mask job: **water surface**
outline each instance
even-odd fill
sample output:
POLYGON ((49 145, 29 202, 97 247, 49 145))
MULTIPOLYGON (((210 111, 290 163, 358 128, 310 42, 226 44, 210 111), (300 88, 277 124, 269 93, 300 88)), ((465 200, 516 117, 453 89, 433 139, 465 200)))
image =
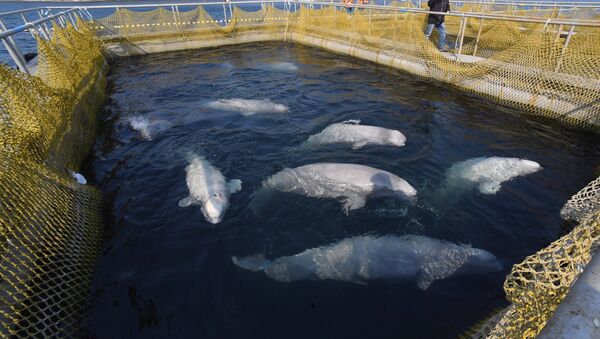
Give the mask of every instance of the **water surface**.
POLYGON ((161 54, 115 60, 110 74, 109 97, 102 116, 103 124, 89 167, 88 178, 106 194, 109 207, 108 238, 96 272, 92 294, 92 307, 85 326, 94 337, 324 338, 453 338, 506 303, 501 285, 511 266, 556 239, 561 232, 559 209, 568 198, 595 177, 600 147, 594 137, 542 119, 534 119, 477 97, 367 62, 297 45, 273 43, 161 54), (375 282, 365 285, 336 281, 275 282, 263 274, 242 270, 231 263, 231 257, 262 253, 271 259, 363 234, 382 235, 418 234, 483 248, 497 256, 504 268, 502 272, 451 278, 435 282, 426 292, 412 282, 394 283, 375 282), (316 162, 344 162, 368 165, 395 173, 413 185, 420 192, 417 206, 407 206, 396 200, 370 199, 366 207, 344 215, 339 202, 285 194, 278 195, 257 216, 249 206, 263 179, 286 167, 294 167, 316 162), (544 170, 506 183, 496 195, 483 195, 473 189, 455 201, 438 204, 431 203, 448 167, 457 162, 480 156, 500 156, 526 158, 539 162, 544 170), (179 208, 178 200, 188 195, 185 178, 186 156, 190 152, 205 156, 229 179, 242 179, 243 190, 231 196, 231 206, 222 222, 214 226, 205 221, 199 207, 179 208), (360 118, 362 123, 400 130, 407 136, 406 147, 368 146, 357 151, 342 145, 301 153, 293 148, 331 123, 360 118), (247 115, 210 109, 207 104, 216 99, 267 99, 290 107, 287 112, 247 115), (143 140, 127 123, 134 116, 167 121, 173 125, 150 140, 143 140), (298 68, 288 71, 267 67, 274 62, 290 62, 298 68))

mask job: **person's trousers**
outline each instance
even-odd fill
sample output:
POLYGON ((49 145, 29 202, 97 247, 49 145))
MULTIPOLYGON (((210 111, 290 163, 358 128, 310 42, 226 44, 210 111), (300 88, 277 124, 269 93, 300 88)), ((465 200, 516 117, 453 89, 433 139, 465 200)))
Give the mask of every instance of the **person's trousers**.
POLYGON ((444 23, 440 23, 442 24, 428 24, 426 29, 425 31, 425 35, 428 39, 429 38, 434 28, 436 28, 439 34, 439 46, 440 50, 445 48, 446 38, 446 28, 444 23))

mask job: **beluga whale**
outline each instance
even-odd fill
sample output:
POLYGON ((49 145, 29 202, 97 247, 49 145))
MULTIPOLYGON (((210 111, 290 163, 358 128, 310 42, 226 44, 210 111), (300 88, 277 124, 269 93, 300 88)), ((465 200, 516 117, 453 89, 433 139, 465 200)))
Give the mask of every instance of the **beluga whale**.
POLYGON ((537 162, 529 160, 516 158, 496 157, 479 157, 460 162, 453 165, 447 172, 443 190, 448 191, 458 191, 470 189, 475 185, 481 194, 495 194, 500 190, 503 183, 516 177, 523 176, 539 171, 543 168, 537 162))
POLYGON ((128 119, 129 126, 132 130, 136 131, 140 138, 144 140, 150 141, 163 131, 173 127, 173 123, 162 119, 156 120, 149 120, 146 116, 140 115, 135 115, 128 119))
POLYGON ((295 168, 287 168, 275 174, 263 181, 262 188, 256 196, 260 197, 270 190, 300 194, 310 197, 340 199, 343 204, 344 213, 363 207, 368 197, 390 197, 399 198, 409 202, 415 202, 417 191, 410 184, 403 179, 389 172, 364 165, 343 163, 316 163, 295 168))
POLYGON ((297 72, 298 70, 298 66, 293 63, 289 62, 272 62, 270 63, 261 64, 260 63, 259 68, 267 71, 280 72, 297 72))
POLYGON ((259 100, 255 99, 248 99, 235 98, 231 99, 221 99, 208 103, 207 107, 218 110, 236 112, 241 114, 244 116, 249 116, 261 113, 282 113, 286 112, 290 109, 282 104, 275 103, 269 99, 263 99, 259 100))
POLYGON ((367 145, 385 145, 401 147, 405 145, 406 137, 400 131, 373 126, 364 125, 360 125, 360 120, 351 120, 340 123, 335 123, 328 126, 318 134, 312 135, 300 146, 306 148, 314 148, 322 145, 335 144, 347 144, 351 145, 353 149, 359 149, 367 145))
POLYGON ((264 254, 245 257, 232 257, 233 263, 239 267, 247 270, 264 272, 269 278, 282 282, 289 282, 305 280, 336 280, 364 284, 376 280, 392 282, 414 281, 420 289, 427 290, 434 281, 456 276, 481 274, 501 271, 502 265, 492 253, 466 245, 460 245, 423 236, 414 235, 398 236, 375 236, 368 235, 348 238, 336 243, 321 247, 309 249, 294 255, 281 257, 271 261, 264 258, 264 254))
POLYGON ((189 192, 189 196, 182 199, 178 202, 180 207, 186 207, 192 205, 200 205, 202 213, 207 221, 213 224, 221 222, 229 206, 229 201, 230 195, 240 190, 242 182, 238 179, 234 179, 227 182, 225 178, 219 170, 213 166, 203 157, 193 154, 189 154, 189 164, 186 168, 186 181, 189 192))

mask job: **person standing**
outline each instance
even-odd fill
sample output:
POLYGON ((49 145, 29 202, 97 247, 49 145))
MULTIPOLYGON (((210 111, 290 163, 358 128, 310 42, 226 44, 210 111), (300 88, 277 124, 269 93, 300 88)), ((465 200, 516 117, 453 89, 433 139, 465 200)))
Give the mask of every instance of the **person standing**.
MULTIPOLYGON (((445 15, 439 14, 429 14, 428 19, 428 23, 427 27, 425 31, 425 35, 428 39, 435 27, 439 35, 439 50, 444 52, 448 51, 448 50, 445 44, 446 36, 445 15)), ((428 3, 431 12, 450 12, 450 7, 449 0, 429 0, 428 3)))

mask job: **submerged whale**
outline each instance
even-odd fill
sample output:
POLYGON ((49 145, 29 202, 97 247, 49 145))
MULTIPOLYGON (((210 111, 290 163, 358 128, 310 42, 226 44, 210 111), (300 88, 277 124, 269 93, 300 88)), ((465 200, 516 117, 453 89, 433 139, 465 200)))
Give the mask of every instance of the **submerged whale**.
POLYGON ((268 63, 259 65, 259 68, 264 70, 278 72, 294 72, 298 71, 298 67, 293 63, 289 62, 270 62, 272 63, 268 63))
POLYGON ((213 224, 219 223, 222 219, 229 206, 229 198, 231 194, 241 190, 241 181, 236 179, 226 182, 225 178, 220 171, 209 163, 205 158, 195 155, 191 155, 189 164, 186 168, 186 180, 189 191, 189 196, 180 200, 179 207, 186 207, 192 205, 201 205, 202 212, 206 220, 213 224))
POLYGON ((238 258, 232 257, 233 263, 239 267, 253 271, 264 271, 268 277, 281 282, 287 282, 305 280, 338 280, 362 284, 373 280, 396 281, 415 281, 421 289, 426 290, 434 281, 460 275, 478 274, 501 271, 502 266, 494 255, 484 250, 416 235, 400 236, 362 236, 345 239, 337 243, 317 248, 309 249, 299 254, 281 257, 271 261, 267 260, 261 255, 238 258))
POLYGON ((501 188, 502 183, 519 176, 524 176, 541 170, 543 168, 538 163, 530 160, 515 158, 491 157, 480 157, 460 162, 452 166, 447 172, 445 181, 444 190, 464 190, 476 186, 482 194, 496 194, 501 188))
POLYGON ((354 120, 331 124, 318 134, 311 135, 304 143, 302 147, 315 147, 320 145, 333 144, 351 144, 353 149, 358 149, 369 144, 379 145, 404 146, 407 138, 399 131, 374 126, 360 125, 360 121, 354 120))
POLYGON ((158 134, 163 131, 172 127, 174 125, 170 122, 165 120, 149 120, 146 116, 140 115, 136 115, 129 118, 129 127, 133 130, 137 132, 140 137, 145 140, 152 140, 158 134))
POLYGON ((342 199, 345 212, 363 207, 368 197, 396 197, 411 201, 415 200, 417 191, 405 180, 389 172, 363 165, 339 163, 317 163, 294 168, 287 168, 266 179, 263 183, 263 189, 268 189, 305 195, 310 197, 342 199))
POLYGON ((275 103, 268 99, 257 100, 253 99, 247 99, 235 98, 233 99, 221 99, 208 103, 207 107, 214 109, 228 111, 237 112, 245 116, 253 115, 259 113, 282 113, 288 111, 288 107, 282 104, 275 103))

